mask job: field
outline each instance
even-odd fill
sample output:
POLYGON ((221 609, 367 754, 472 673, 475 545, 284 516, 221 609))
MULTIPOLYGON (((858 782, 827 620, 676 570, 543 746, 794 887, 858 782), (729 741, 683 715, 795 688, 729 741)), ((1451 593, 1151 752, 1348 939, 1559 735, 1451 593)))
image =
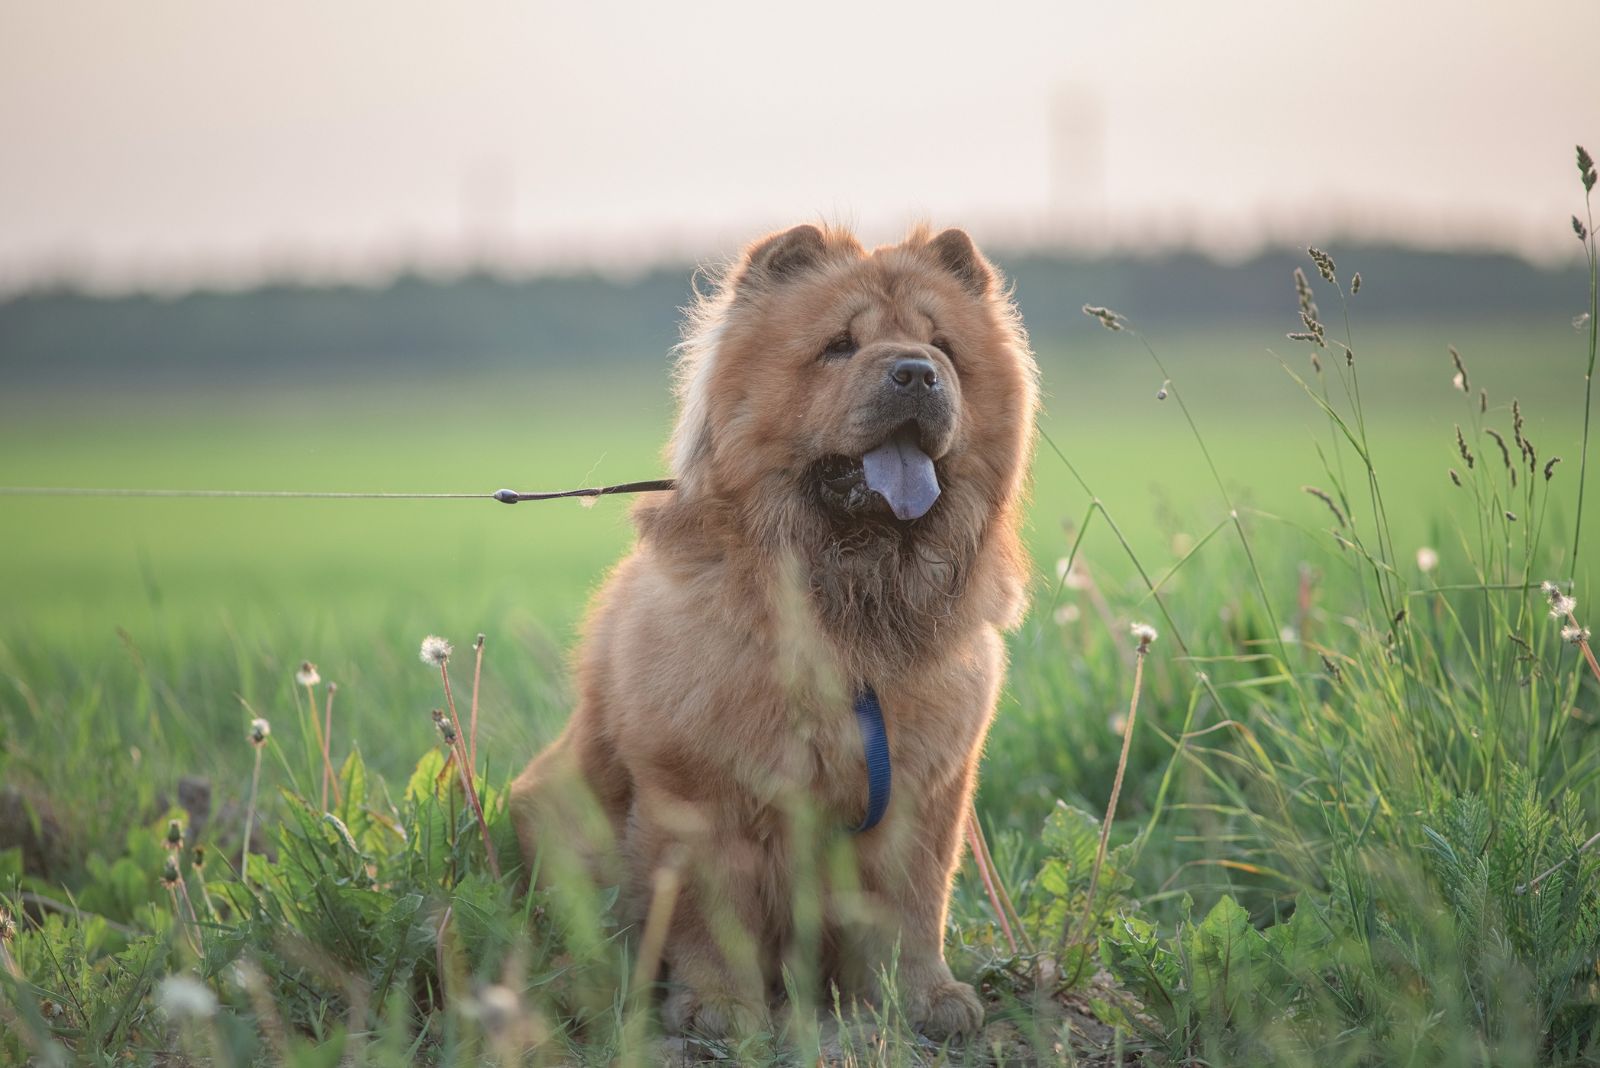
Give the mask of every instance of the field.
MULTIPOLYGON (((760 1036, 732 1056, 851 1063, 1128 1063, 1568 1063, 1600 1055, 1600 893, 1584 843, 1600 826, 1596 683, 1549 617, 1541 579, 1572 580, 1583 620, 1600 524, 1587 515, 1576 564, 1572 548, 1592 335, 1558 319, 1362 320, 1358 294, 1346 334, 1337 291, 1317 282, 1330 336, 1350 339, 1355 358, 1286 340, 1284 319, 1152 330, 1146 339, 1095 325, 1039 348, 1046 396, 1028 534, 1039 577, 984 765, 978 812, 1016 911, 1013 949, 970 862, 958 887, 950 949, 958 975, 982 982, 993 1011, 981 1040, 943 1053, 909 1035, 885 1006, 873 1034, 794 1023, 771 1049, 760 1036), (1130 622, 1155 625, 1107 860, 1094 859, 1135 677, 1130 622), (1530 470, 1513 437, 1513 397, 1538 455, 1530 470), (1468 390, 1453 388, 1450 343, 1466 362, 1468 390), (1295 375, 1346 420, 1346 436, 1295 375), (1483 426, 1506 435, 1507 464, 1483 426)), ((27 920, 0 972, 0 1058, 51 1057, 331 1062, 354 1051, 368 1063, 692 1059, 731 1055, 713 1044, 658 1045, 640 1001, 626 998, 625 934, 606 926, 603 901, 524 900, 488 874, 470 814, 451 790, 429 788, 442 751, 428 712, 441 702, 439 680, 416 657, 424 634, 451 638, 461 701, 475 634, 486 634, 479 772, 503 860, 513 857, 497 791, 567 715, 565 660, 586 595, 629 541, 625 504, 0 498, 0 776, 29 846, 0 856, 0 898, 27 920), (209 779, 208 867, 179 875, 201 929, 162 880, 163 835, 184 775, 209 779), (344 768, 343 834, 320 815, 320 763, 294 674, 304 659, 337 685, 331 758, 344 768), (252 857, 253 896, 233 873, 256 755, 244 735, 254 715, 271 720, 258 820, 279 861, 252 857), (207 992, 188 1015, 167 975, 193 975, 207 992), (513 998, 513 1023, 495 1015, 494 997, 513 998), (448 907, 460 933, 439 936, 448 907)), ((472 492, 558 488, 655 477, 671 414, 666 357, 603 373, 438 368, 402 381, 270 381, 247 390, 22 390, 0 397, 0 485, 472 492)))

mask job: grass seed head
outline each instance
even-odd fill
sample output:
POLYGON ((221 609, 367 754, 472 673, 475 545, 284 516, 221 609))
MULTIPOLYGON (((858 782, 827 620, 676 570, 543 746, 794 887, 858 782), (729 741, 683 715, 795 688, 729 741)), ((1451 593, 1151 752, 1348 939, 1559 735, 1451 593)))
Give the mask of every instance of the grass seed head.
POLYGON ((1308 247, 1307 252, 1313 261, 1323 279, 1331 284, 1336 284, 1335 264, 1332 258, 1325 252, 1315 247, 1308 247))
POLYGON ((1458 450, 1470 471, 1475 465, 1475 458, 1467 444, 1460 426, 1456 424, 1456 438, 1458 446, 1458 450))
POLYGON ((1580 241, 1586 240, 1588 235, 1587 229, 1584 223, 1575 214, 1571 218, 1572 228, 1580 241))
POLYGON ((1597 174, 1594 162, 1588 151, 1581 145, 1577 145, 1576 150, 1576 161, 1586 193, 1591 191, 1596 183, 1597 174))
POLYGON ((1362 284, 1362 277, 1359 271, 1353 275, 1351 282, 1351 295, 1359 294, 1362 284))
POLYGON ((1553 477, 1554 470, 1557 464, 1561 462, 1560 456, 1553 456, 1546 464, 1544 468, 1544 477, 1547 482, 1553 477))
POLYGON ((1479 406, 1480 414, 1486 414, 1488 406, 1487 388, 1480 388, 1479 406))
POLYGON ((1452 468, 1447 470, 1449 476, 1454 485, 1458 487, 1462 486, 1461 478, 1457 472, 1452 468))
POLYGON ((421 660, 424 664, 434 667, 443 667, 448 661, 453 651, 451 643, 444 638, 434 635, 428 635, 421 643, 419 654, 421 660))
POLYGON ((1123 316, 1105 307, 1086 304, 1081 308, 1084 314, 1096 319, 1108 330, 1119 331, 1123 329, 1126 320, 1123 316))
POLYGON ((258 748, 263 747, 271 732, 270 724, 266 719, 258 717, 251 720, 247 733, 247 737, 251 745, 258 748))
POLYGON ((296 684, 309 688, 318 685, 321 681, 321 677, 315 664, 308 660, 302 662, 295 675, 296 684))
POLYGON ((1454 387, 1464 392, 1470 392, 1470 381, 1462 359, 1457 349, 1452 344, 1448 349, 1456 373, 1452 380, 1454 387))
POLYGON ((1301 487, 1303 491, 1323 502, 1332 513, 1340 527, 1348 526, 1346 518, 1342 511, 1329 493, 1315 486, 1306 485, 1301 487))
POLYGON ((1493 428, 1485 428, 1484 432, 1494 439, 1502 453, 1503 463, 1508 470, 1512 469, 1508 446, 1502 434, 1493 428))

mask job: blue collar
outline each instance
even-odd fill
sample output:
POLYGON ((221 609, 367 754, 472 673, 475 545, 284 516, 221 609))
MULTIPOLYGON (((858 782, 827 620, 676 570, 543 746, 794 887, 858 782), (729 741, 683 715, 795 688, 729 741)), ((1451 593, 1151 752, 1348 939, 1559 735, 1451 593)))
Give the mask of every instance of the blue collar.
POLYGON ((858 834, 871 830, 880 822, 888 806, 891 789, 891 764, 883 713, 877 696, 870 685, 864 685, 854 700, 854 709, 861 731, 868 774, 869 794, 866 814, 862 822, 851 831, 858 834))

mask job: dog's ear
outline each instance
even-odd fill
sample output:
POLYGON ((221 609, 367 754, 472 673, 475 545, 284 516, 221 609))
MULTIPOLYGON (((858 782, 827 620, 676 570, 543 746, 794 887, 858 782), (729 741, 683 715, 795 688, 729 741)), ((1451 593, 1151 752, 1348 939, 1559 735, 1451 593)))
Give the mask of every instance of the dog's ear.
POLYGON ((996 285, 996 274, 967 233, 958 227, 942 231, 929 242, 927 248, 940 266, 955 276, 967 290, 977 297, 985 298, 991 295, 996 285))
POLYGON ((744 264, 739 273, 740 287, 752 282, 767 284, 785 281, 811 270, 824 261, 828 251, 825 237, 817 225, 803 224, 762 239, 751 246, 744 255, 744 264))

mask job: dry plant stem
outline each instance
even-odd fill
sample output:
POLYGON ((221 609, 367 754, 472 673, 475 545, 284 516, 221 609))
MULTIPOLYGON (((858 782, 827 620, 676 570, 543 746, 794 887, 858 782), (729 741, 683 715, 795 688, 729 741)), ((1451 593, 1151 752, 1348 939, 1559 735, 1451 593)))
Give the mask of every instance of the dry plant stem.
MULTIPOLYGON (((441 661, 439 665, 447 706, 452 724, 455 730, 456 739, 464 744, 465 735, 462 730, 453 697, 453 693, 448 673, 448 667, 446 661, 441 661)), ((465 755, 463 751, 463 761, 465 761, 465 755)), ((471 769, 475 771, 475 766, 471 769)))
MULTIPOLYGON (((1585 638, 1576 642, 1596 680, 1600 682, 1600 665, 1590 647, 1589 641, 1585 638)), ((1573 628, 1578 628, 1581 633, 1581 628, 1573 613, 1569 612, 1566 619, 1573 628)))
MULTIPOLYGON (((1540 884, 1551 875, 1566 865, 1573 858, 1567 858, 1550 867, 1538 875, 1528 883, 1515 888, 1519 894, 1537 890, 1540 884)), ((1600 842, 1600 833, 1596 833, 1583 843, 1576 852, 1577 857, 1583 855, 1598 842, 1600 842)))
POLYGON ((996 887, 996 879, 988 861, 987 853, 975 812, 969 810, 966 829, 968 843, 992 909, 997 918, 1003 935, 1013 955, 1018 953, 1019 947, 1010 924, 1007 913, 1000 902, 996 887))
POLYGON ((250 883, 248 860, 258 789, 262 756, 262 746, 256 746, 254 766, 246 812, 240 866, 243 885, 248 890, 250 883))
POLYGON ((659 970, 661 957, 681 886, 681 874, 677 865, 670 863, 657 869, 653 878, 653 891, 640 944, 636 965, 631 984, 630 995, 635 1004, 643 1004, 659 970))
POLYGON ((16 963, 5 943, 0 943, 0 971, 2 971, 15 981, 21 982, 23 978, 20 968, 16 963))
POLYGON ((479 698, 485 639, 480 633, 475 644, 475 666, 471 702, 469 732, 469 746, 468 753, 470 765, 475 769, 476 764, 479 698))
POLYGON ((456 750, 457 766, 464 789, 478 824, 492 875, 497 879, 502 876, 496 852, 487 827, 486 818, 474 786, 472 774, 466 762, 464 749, 465 740, 458 734, 452 749, 456 750))
MULTIPOLYGON (((1106 813, 1102 826, 1082 921, 1082 929, 1087 934, 1094 919, 1095 897, 1107 850, 1110 831, 1115 815, 1129 757, 1132 737, 1142 684, 1142 676, 1147 650, 1142 644, 1136 658, 1134 679, 1128 715, 1124 727, 1121 752, 1106 813)), ((1063 934, 1064 943, 1068 932, 1064 927, 1063 934)))

